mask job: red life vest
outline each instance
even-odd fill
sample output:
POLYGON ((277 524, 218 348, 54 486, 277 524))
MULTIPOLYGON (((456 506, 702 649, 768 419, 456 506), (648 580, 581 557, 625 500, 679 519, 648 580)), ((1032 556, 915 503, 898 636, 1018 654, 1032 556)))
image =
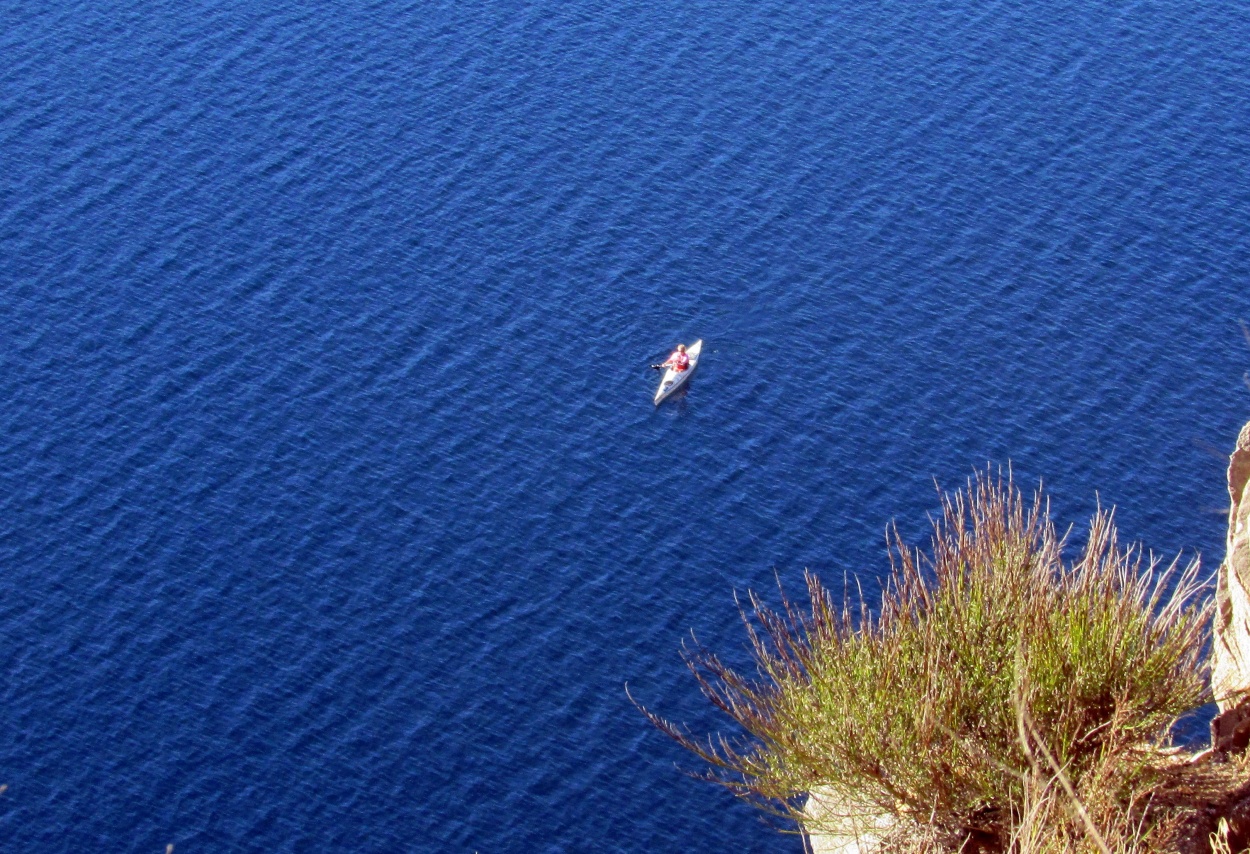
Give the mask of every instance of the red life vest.
POLYGON ((687 353, 683 352, 676 352, 671 356, 669 361, 672 365, 673 369, 679 372, 683 372, 689 368, 690 359, 687 353))

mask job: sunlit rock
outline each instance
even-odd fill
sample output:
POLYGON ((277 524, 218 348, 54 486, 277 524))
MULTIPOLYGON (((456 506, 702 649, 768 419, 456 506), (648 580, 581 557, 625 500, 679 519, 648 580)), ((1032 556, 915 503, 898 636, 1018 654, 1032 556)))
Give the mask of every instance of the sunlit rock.
POLYGON ((1228 482, 1231 504, 1225 561, 1219 568, 1213 631, 1212 686, 1222 714, 1239 705, 1250 695, 1250 496, 1246 488, 1250 475, 1250 423, 1241 430, 1228 467, 1228 482))

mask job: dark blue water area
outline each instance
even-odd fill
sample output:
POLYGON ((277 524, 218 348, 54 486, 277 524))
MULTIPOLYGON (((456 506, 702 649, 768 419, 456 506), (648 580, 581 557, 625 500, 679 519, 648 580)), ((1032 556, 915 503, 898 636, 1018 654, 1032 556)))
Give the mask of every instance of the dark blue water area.
POLYGON ((1045 479, 1056 523, 1079 530, 1098 501, 1115 506, 1123 537, 1168 558, 1199 553, 1211 571, 1221 558, 1227 500, 1223 459, 1250 410, 1250 350, 1238 324, 1250 316, 1250 10, 1246 3, 681 0, 369 3, 67 1, 0 5, 0 707, 0 831, 7 851, 462 851, 801 851, 726 792, 680 773, 700 766, 646 722, 625 693, 698 731, 726 730, 683 668, 679 648, 688 635, 745 662, 734 592, 800 593, 804 568, 879 591, 889 521, 920 545, 939 495, 984 466, 1008 466, 1028 489, 1045 479), (649 363, 696 337, 707 345, 687 392, 655 408, 649 363))

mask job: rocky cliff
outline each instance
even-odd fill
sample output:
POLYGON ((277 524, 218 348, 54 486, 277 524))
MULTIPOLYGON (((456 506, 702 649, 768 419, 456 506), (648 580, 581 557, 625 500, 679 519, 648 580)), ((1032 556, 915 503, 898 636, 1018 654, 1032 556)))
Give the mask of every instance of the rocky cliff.
POLYGON ((1243 748, 1250 737, 1250 708, 1247 703, 1250 693, 1250 491, 1246 488, 1250 479, 1250 423, 1241 430, 1228 467, 1228 485, 1230 497, 1230 509, 1225 558, 1218 571, 1214 621, 1212 635, 1212 655, 1211 668, 1212 688, 1221 713, 1212 726, 1213 747, 1219 749, 1229 747, 1243 748))

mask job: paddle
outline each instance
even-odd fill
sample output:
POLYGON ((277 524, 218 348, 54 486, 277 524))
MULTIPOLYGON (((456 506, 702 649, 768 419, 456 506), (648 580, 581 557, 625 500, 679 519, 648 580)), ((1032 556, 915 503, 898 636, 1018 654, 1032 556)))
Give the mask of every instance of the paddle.
POLYGON ((653 364, 648 367, 655 370, 665 370, 668 366, 664 364, 653 364))

